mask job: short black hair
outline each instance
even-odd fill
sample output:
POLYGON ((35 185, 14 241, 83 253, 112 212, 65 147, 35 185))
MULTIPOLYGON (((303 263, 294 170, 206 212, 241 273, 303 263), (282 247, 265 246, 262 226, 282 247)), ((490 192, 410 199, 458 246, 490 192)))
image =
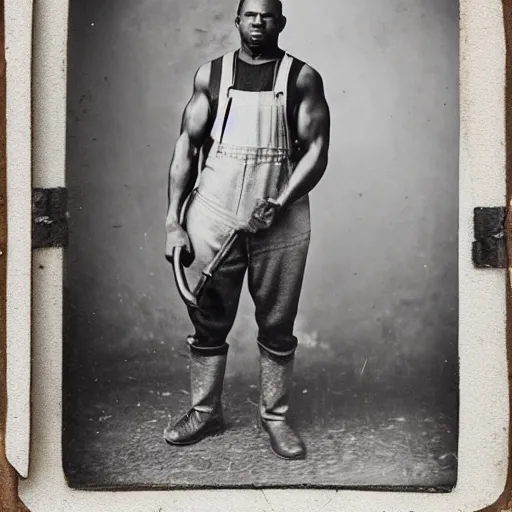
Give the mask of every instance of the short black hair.
MULTIPOLYGON (((283 5, 281 0, 275 0, 276 4, 277 3, 279 17, 283 15, 283 5)), ((240 0, 239 3, 237 10, 237 16, 240 16, 244 4, 246 0, 240 0)))

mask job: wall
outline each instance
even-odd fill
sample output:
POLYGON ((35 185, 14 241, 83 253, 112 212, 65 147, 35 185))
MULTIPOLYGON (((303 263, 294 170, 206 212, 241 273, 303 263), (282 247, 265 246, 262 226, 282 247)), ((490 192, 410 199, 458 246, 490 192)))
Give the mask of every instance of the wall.
MULTIPOLYGON (((332 114, 332 147, 328 172, 312 195, 312 242, 297 328, 304 352, 319 365, 334 355, 358 373, 363 368, 377 380, 392 375, 410 376, 420 372, 454 385, 457 332, 458 103, 458 3, 447 0, 348 0, 286 1, 285 8, 289 23, 282 40, 282 46, 317 69, 323 76, 332 114)), ((191 328, 175 289, 172 272, 164 257, 164 221, 167 199, 167 170, 195 70, 207 60, 235 47, 238 40, 233 24, 235 0, 189 0, 185 2, 157 0, 75 0, 71 2, 67 180, 71 196, 71 241, 66 258, 66 302, 70 345, 81 361, 103 361, 145 353, 158 355, 171 346, 181 347, 191 328)), ((255 328, 250 301, 245 293, 231 341, 239 356, 233 363, 243 365, 244 355, 253 353, 255 328)))

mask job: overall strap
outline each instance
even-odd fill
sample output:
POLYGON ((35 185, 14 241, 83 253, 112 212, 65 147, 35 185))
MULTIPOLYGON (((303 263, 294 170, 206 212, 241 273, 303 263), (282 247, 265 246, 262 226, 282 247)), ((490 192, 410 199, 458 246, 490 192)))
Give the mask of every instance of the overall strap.
POLYGON ((293 58, 286 52, 281 61, 274 87, 274 93, 277 98, 281 98, 283 106, 283 120, 289 149, 293 148, 293 142, 290 135, 291 131, 288 125, 287 113, 288 109, 288 85, 293 58))
POLYGON ((219 94, 219 113, 223 113, 221 130, 219 144, 222 144, 223 138, 231 107, 232 99, 230 96, 230 91, 234 84, 236 72, 236 63, 238 56, 238 50, 227 53, 222 60, 222 67, 221 80, 219 94))
POLYGON ((292 57, 286 53, 282 58, 278 71, 274 86, 274 92, 276 95, 283 94, 287 97, 288 81, 293 60, 293 57, 292 57))
POLYGON ((237 51, 232 51, 224 55, 222 59, 222 67, 220 84, 219 93, 219 99, 221 100, 227 97, 229 90, 233 85, 234 81, 235 68, 236 58, 238 53, 238 49, 237 51))

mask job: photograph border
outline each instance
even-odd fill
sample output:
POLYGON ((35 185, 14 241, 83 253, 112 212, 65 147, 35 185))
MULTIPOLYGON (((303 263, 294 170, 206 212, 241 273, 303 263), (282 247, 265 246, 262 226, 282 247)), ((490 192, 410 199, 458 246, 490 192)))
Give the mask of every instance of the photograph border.
MULTIPOLYGON (((396 492, 307 490, 280 490, 156 491, 107 493, 72 490, 66 487, 60 461, 60 441, 62 304, 62 249, 35 250, 32 257, 32 400, 32 424, 31 453, 28 480, 19 479, 19 487, 27 506, 35 510, 95 510, 100 501, 102 510, 144 511, 149 510, 203 510, 207 502, 209 510, 300 510, 349 511, 433 510, 437 512, 457 510, 505 510, 511 503, 512 477, 508 453, 511 444, 509 419, 510 395, 507 383, 511 376, 505 355, 511 361, 511 300, 512 268, 507 272, 497 269, 475 270, 471 262, 472 214, 475 207, 503 206, 506 185, 506 204, 512 208, 512 66, 510 59, 512 32, 512 1, 486 0, 461 0, 461 153, 461 183, 459 256, 460 260, 461 322, 460 336, 465 345, 461 349, 461 439, 483 440, 480 446, 486 456, 472 456, 462 442, 459 460, 459 483, 452 493, 440 495, 396 492), (482 411, 492 412, 494 420, 490 436, 485 415, 476 423, 466 427, 482 411), (482 348, 487 350, 486 365, 482 365, 482 348), (466 473, 468 467, 485 474, 466 473), (505 330, 505 302, 509 313, 505 330), (472 490, 463 480, 471 478, 472 490), (475 396, 475 387, 482 396, 475 396), (506 101, 503 87, 506 82, 506 101)), ((33 186, 43 187, 64 186, 66 50, 67 42, 67 0, 38 0, 34 5, 32 128, 33 186)), ((7 333, 8 316, 24 310, 8 310, 6 297, 16 290, 7 283, 7 218, 11 205, 8 187, 18 179, 9 160, 10 129, 14 112, 9 116, 6 98, 11 84, 16 85, 16 67, 7 65, 3 51, 1 64, 0 106, 3 115, 0 131, 1 154, 0 197, 1 220, 0 229, 0 280, 2 284, 0 359, 0 440, 0 510, 27 510, 16 495, 16 475, 5 458, 4 443, 6 408, 19 405, 18 399, 27 401, 28 396, 4 395, 7 370, 17 376, 15 363, 30 361, 30 350, 14 360, 5 357, 14 340, 7 333)), ((20 27, 26 21, 6 16, 0 22, 2 39, 20 27)), ((512 262, 512 219, 507 215, 506 228, 509 258, 512 262)), ((0 0, 3 14, 16 2, 0 0)), ((26 325, 26 319, 19 316, 11 320, 11 325, 26 325)), ((14 435, 9 435, 10 453, 16 454, 14 435)), ((30 305, 30 296, 19 296, 15 301, 30 305)), ((19 233, 20 225, 9 224, 10 233, 19 233)), ((19 452, 23 454, 25 440, 22 435, 19 452)), ((9 261, 9 267, 22 263, 9 261)))

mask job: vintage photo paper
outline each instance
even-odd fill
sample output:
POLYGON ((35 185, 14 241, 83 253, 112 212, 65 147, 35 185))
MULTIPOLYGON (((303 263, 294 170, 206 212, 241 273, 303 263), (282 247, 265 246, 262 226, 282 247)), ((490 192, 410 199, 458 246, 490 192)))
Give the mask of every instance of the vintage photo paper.
MULTIPOLYGON (((502 23, 500 6, 489 7, 485 17, 478 17, 473 5, 463 2, 461 6, 462 30, 471 26, 461 50, 469 59, 462 60, 461 115, 459 270, 459 299, 460 411, 459 451, 454 453, 459 460, 457 485, 451 493, 434 495, 385 493, 346 491, 319 491, 249 490, 213 492, 205 491, 191 493, 186 491, 100 494, 67 489, 61 465, 60 410, 59 396, 62 382, 61 375, 48 365, 51 357, 59 370, 62 353, 61 339, 62 317, 61 287, 63 255, 58 251, 39 251, 34 259, 33 270, 39 269, 39 277, 34 280, 34 302, 41 305, 34 313, 34 338, 41 340, 34 352, 34 360, 43 364, 34 366, 34 381, 41 383, 34 391, 34 428, 31 475, 20 487, 22 497, 28 505, 41 510, 51 510, 64 499, 74 507, 89 506, 102 495, 102 507, 110 508, 109 501, 124 510, 147 510, 141 500, 150 499, 150 508, 203 510, 207 499, 209 509, 238 510, 241 503, 253 509, 297 510, 326 507, 325 510, 408 510, 412 507, 424 510, 452 510, 454 506, 464 510, 475 510, 493 502, 502 491, 506 470, 506 413, 500 419, 496 412, 507 400, 506 383, 480 378, 486 373, 481 360, 474 352, 485 340, 487 351, 486 366, 493 368, 504 377, 506 373, 504 354, 504 311, 503 272, 477 273, 470 264, 471 222, 472 209, 483 201, 498 204, 504 195, 504 167, 503 138, 496 136, 503 118, 503 96, 491 93, 503 90, 503 38, 499 29, 502 23), (495 56, 484 63, 485 74, 471 74, 471 45, 483 42, 476 35, 481 31, 489 33, 491 27, 495 36, 485 39, 487 54, 495 56), (476 296, 485 292, 500 297, 485 310, 476 296), (489 92, 485 106, 467 99, 481 90, 489 92), (494 423, 483 425, 474 419, 475 410, 482 416, 493 416, 494 423), (471 440, 479 442, 478 458, 468 444, 471 440), (499 170, 488 162, 489 153, 496 155, 499 170), (471 123, 476 115, 482 121, 478 126, 471 123), (49 477, 47 467, 54 467, 56 472, 49 477), (483 467, 489 468, 485 475, 479 472, 483 467), (469 143, 477 138, 480 146, 469 143), (468 34, 475 34, 474 42, 468 34), (470 420, 471 428, 464 427, 470 420), (489 117, 490 108, 495 114, 489 117)), ((44 54, 55 42, 55 18, 51 24, 41 26, 39 46, 35 51, 44 54)), ((64 155, 65 138, 56 134, 52 144, 64 155)), ((56 72, 63 84, 65 77, 57 57, 54 62, 56 72)), ((62 6, 61 21, 66 24, 66 6, 62 6)), ((61 168, 60 183, 64 185, 65 165, 61 168)), ((368 365, 367 361, 358 371, 364 376, 368 365)), ((40 178, 42 186, 49 174, 42 173, 40 178)), ((299 392, 306 395, 313 391, 304 387, 299 392)), ((72 396, 65 395, 64 409, 72 396)), ((99 423, 109 424, 105 414, 99 423)), ((204 474, 212 478, 211 471, 208 467, 204 474)), ((220 436, 201 443, 219 441, 220 436)), ((307 459, 290 464, 307 464, 307 459)), ((313 338, 308 349, 316 348, 313 338)), ((255 432, 255 436, 263 440, 262 434, 255 432)), ((36 116, 35 123, 44 121, 36 116)), ((66 109, 63 101, 59 108, 66 109)))
POLYGON ((68 485, 82 489, 244 487, 402 487, 450 490, 457 480, 458 402, 458 233, 459 173, 458 2, 324 1, 319 3, 258 0, 207 2, 115 2, 71 0, 69 20, 66 181, 69 196, 70 243, 64 252, 63 457, 68 485))

